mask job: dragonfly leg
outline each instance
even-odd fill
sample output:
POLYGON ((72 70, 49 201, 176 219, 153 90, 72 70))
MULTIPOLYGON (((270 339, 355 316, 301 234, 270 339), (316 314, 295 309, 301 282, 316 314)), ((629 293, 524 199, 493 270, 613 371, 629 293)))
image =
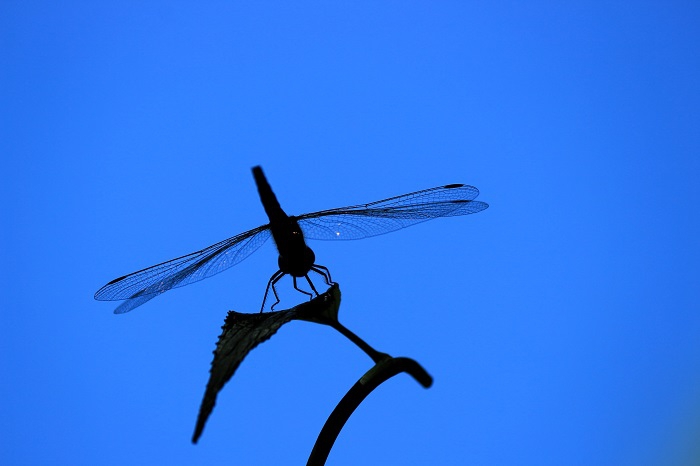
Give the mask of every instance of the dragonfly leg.
POLYGON ((272 304, 270 308, 273 312, 276 305, 280 303, 280 299, 277 293, 275 285, 285 274, 286 273, 281 273, 277 278, 277 279, 273 281, 272 285, 271 285, 274 296, 275 296, 276 302, 272 304))
POLYGON ((326 284, 330 286, 334 284, 331 277, 330 272, 326 267, 321 265, 315 264, 313 264, 311 268, 313 271, 323 276, 326 283, 326 284))
POLYGON ((318 296, 319 294, 315 287, 314 286, 308 275, 308 273, 305 277, 310 286, 314 293, 318 296))
POLYGON ((270 288, 272 288, 276 301, 271 307, 271 310, 274 310, 274 306, 280 302, 280 300, 278 296, 275 288, 275 284, 286 274, 279 270, 274 273, 268 282, 265 292, 260 312, 261 314, 264 310, 267 298, 270 288))
MULTIPOLYGON (((301 289, 297 287, 297 277, 293 277, 293 280, 294 288, 298 291, 312 298, 313 296, 312 294, 301 289)), ((308 276, 305 276, 309 282, 313 291, 318 295, 318 294, 310 280, 309 281, 308 276)))

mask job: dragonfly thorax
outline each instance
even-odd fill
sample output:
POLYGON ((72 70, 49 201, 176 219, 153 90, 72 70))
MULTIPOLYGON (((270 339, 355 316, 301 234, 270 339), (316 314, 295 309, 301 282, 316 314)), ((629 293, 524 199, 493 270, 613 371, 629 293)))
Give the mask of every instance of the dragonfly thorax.
POLYGON ((280 254, 278 258, 278 266, 281 271, 294 277, 303 277, 308 274, 315 262, 315 255, 311 248, 307 246, 302 249, 297 249, 289 250, 286 255, 280 254))

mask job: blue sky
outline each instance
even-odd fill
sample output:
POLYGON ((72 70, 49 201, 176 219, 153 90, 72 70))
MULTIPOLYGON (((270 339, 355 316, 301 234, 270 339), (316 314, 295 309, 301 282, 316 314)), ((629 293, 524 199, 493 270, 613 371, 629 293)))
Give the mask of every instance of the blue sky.
MULTIPOLYGON (((117 303, 94 302, 93 293, 112 278, 197 250, 266 222, 249 168, 261 164, 285 211, 295 214, 366 202, 452 182, 476 185, 490 208, 476 215, 432 221, 388 235, 354 242, 312 243, 318 262, 328 267, 342 289, 341 321, 379 350, 418 360, 436 380, 428 391, 406 376, 396 377, 372 394, 344 427, 328 464, 557 465, 697 465, 700 430, 699 262, 700 144, 700 8, 692 2, 527 2, 235 2, 66 3, 6 1, 0 7, 2 202, 0 365, 0 463, 17 465, 172 464, 304 464, 326 417, 350 386, 372 365, 368 358, 332 330, 307 323, 293 322, 251 354, 222 393, 198 446, 189 442, 208 374, 211 353, 227 310, 256 312, 277 258, 272 242, 231 270, 200 283, 166 293, 124 316, 111 314, 117 303)), ((299 298, 281 283, 288 304, 299 298)))

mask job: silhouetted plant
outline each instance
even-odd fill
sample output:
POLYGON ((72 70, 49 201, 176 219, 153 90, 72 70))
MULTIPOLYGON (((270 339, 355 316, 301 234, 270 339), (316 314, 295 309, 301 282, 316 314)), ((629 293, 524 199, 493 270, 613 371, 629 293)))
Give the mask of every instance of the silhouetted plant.
POLYGON ((195 444, 201 435, 207 420, 214 407, 218 393, 233 375, 247 354, 255 347, 275 334, 282 325, 293 320, 302 320, 327 325, 337 330, 364 351, 376 364, 359 379, 343 398, 330 415, 318 437, 307 465, 324 465, 335 440, 352 413, 369 394, 382 383, 397 374, 405 372, 412 376, 423 386, 427 388, 432 385, 432 377, 415 361, 408 358, 394 358, 385 353, 378 352, 339 322, 338 315, 341 293, 338 285, 334 284, 329 290, 310 301, 287 310, 264 313, 247 314, 229 311, 216 347, 209 378, 197 420, 192 440, 195 444))

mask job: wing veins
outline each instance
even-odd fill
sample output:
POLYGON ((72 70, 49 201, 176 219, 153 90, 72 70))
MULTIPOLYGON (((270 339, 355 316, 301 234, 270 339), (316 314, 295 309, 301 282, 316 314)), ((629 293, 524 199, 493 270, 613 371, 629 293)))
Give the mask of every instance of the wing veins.
POLYGON ((325 210, 296 217, 307 238, 322 240, 354 240, 388 233, 436 218, 472 214, 488 208, 488 204, 473 200, 480 194, 477 188, 467 185, 448 185, 398 196, 370 203, 325 210))
POLYGON ((206 271, 197 281, 220 272, 240 262, 262 245, 269 237, 268 225, 264 225, 219 242, 201 250, 160 263, 115 279, 98 290, 95 295, 95 299, 106 301, 129 299, 152 294, 157 294, 179 286, 183 286, 182 282, 205 265, 212 269, 216 264, 220 269, 213 272, 206 271), (212 263, 212 259, 225 252, 233 253, 229 262, 222 266, 217 263, 212 263), (250 246, 252 240, 257 240, 259 244, 253 243, 252 249, 241 256, 242 250, 250 246), (268 232, 267 236, 256 238, 260 233, 268 232), (180 275, 187 271, 186 275, 180 275))

